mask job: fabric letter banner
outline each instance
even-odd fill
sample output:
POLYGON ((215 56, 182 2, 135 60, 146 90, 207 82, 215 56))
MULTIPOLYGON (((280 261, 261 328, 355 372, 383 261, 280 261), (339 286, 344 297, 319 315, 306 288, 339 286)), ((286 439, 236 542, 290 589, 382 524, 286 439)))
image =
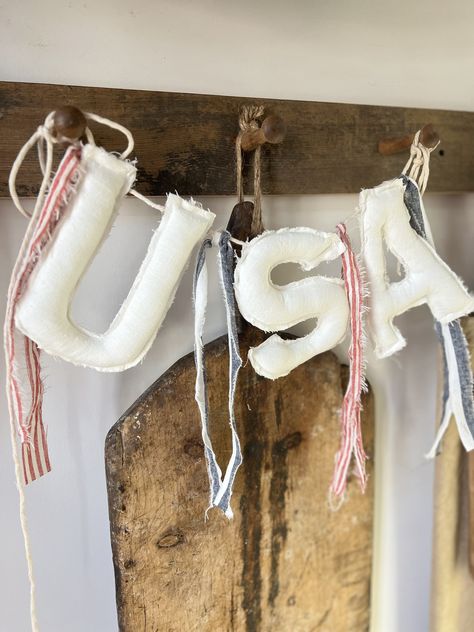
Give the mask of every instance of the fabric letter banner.
POLYGON ((360 198, 361 244, 371 297, 369 315, 370 332, 375 344, 375 353, 380 358, 385 358, 402 349, 406 343, 401 333, 393 323, 393 318, 413 307, 427 303, 434 316, 443 326, 474 309, 474 301, 460 280, 438 255, 431 244, 413 229, 410 220, 410 215, 405 203, 405 182, 399 178, 384 183, 373 189, 362 191, 360 198), (383 241, 403 266, 405 276, 401 281, 390 283, 387 276, 383 241))
POLYGON ((273 380, 286 375, 292 370, 312 357, 337 345, 346 335, 349 317, 349 309, 342 279, 319 276, 310 277, 281 287, 271 281, 271 272, 278 265, 289 262, 298 263, 303 270, 312 270, 321 262, 334 260, 344 252, 345 246, 337 235, 302 227, 265 232, 244 245, 235 270, 235 293, 240 312, 247 321, 265 331, 281 331, 312 318, 317 318, 317 325, 311 333, 295 340, 285 340, 274 334, 257 347, 250 349, 248 357, 256 372, 273 380))
POLYGON ((122 371, 138 363, 148 351, 165 317, 193 249, 205 235, 214 220, 214 214, 175 195, 168 196, 163 217, 151 240, 148 251, 129 293, 107 331, 102 334, 90 332, 75 324, 70 317, 70 306, 77 286, 109 229, 120 204, 133 183, 136 171, 134 166, 93 145, 86 145, 82 151, 81 167, 84 173, 78 191, 73 197, 59 231, 39 262, 17 307, 16 322, 19 329, 36 342, 40 348, 71 363, 104 371, 122 371))
POLYGON ((145 258, 127 297, 109 328, 103 335, 90 332, 75 324, 70 317, 70 306, 78 284, 109 230, 122 200, 134 182, 136 169, 134 165, 91 144, 68 149, 50 186, 49 193, 30 223, 12 278, 6 322, 6 349, 12 418, 18 421, 23 449, 24 480, 30 482, 50 469, 45 433, 41 419, 41 404, 43 389, 40 377, 39 349, 70 362, 104 371, 122 371, 138 363, 149 349, 173 299, 192 250, 210 228, 215 216, 192 201, 186 201, 175 195, 168 195, 162 219, 152 238, 145 258), (28 401, 21 385, 23 381, 29 382, 28 401), (24 371, 17 365, 21 353, 25 360, 24 371))

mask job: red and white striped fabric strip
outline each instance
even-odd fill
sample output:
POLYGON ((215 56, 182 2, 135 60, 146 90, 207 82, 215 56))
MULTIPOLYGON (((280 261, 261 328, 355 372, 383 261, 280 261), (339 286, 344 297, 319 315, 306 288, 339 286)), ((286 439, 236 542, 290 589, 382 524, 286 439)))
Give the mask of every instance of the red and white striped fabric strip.
POLYGON ((24 479, 27 484, 48 472, 51 468, 42 416, 43 386, 40 373, 40 351, 35 343, 16 329, 15 322, 15 310, 42 251, 51 239, 55 228, 65 210, 67 203, 80 175, 80 149, 71 146, 65 154, 59 166, 43 205, 37 218, 33 217, 31 221, 36 223, 32 231, 28 231, 15 267, 8 295, 5 334, 5 341, 9 398, 13 415, 18 426, 22 445, 22 459, 24 479))
POLYGON ((349 349, 350 371, 349 380, 343 402, 341 413, 341 445, 336 457, 335 469, 331 486, 331 492, 337 497, 342 497, 346 488, 349 467, 353 454, 355 463, 355 472, 359 479, 362 491, 365 491, 367 480, 365 462, 367 458, 363 446, 360 415, 361 409, 361 394, 365 386, 364 367, 364 337, 363 330, 364 290, 362 277, 356 256, 352 249, 345 225, 341 223, 337 227, 337 232, 346 249, 342 256, 343 274, 346 293, 350 309, 350 321, 351 341, 349 349))

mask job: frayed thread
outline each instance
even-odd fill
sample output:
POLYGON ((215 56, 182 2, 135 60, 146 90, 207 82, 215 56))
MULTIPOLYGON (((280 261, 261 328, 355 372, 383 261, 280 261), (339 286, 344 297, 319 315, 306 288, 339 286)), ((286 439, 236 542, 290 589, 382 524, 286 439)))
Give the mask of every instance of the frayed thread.
POLYGON ((354 471, 359 480, 362 493, 365 492, 367 481, 365 466, 366 456, 363 445, 361 426, 361 396, 363 391, 367 389, 365 374, 366 365, 365 350, 366 337, 365 333, 364 316, 366 312, 364 299, 368 296, 368 289, 364 275, 361 270, 360 259, 353 253, 345 224, 338 224, 337 229, 338 234, 345 247, 345 251, 342 255, 343 267, 343 277, 350 310, 350 319, 351 341, 349 349, 350 371, 349 380, 340 414, 341 432, 341 446, 335 457, 335 469, 329 493, 330 505, 335 510, 341 506, 334 499, 344 497, 351 459, 354 458, 354 471))

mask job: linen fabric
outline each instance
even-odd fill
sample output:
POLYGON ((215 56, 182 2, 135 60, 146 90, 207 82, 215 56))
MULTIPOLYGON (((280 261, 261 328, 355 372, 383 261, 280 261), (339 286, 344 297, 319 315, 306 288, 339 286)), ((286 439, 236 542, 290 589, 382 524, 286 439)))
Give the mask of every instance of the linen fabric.
POLYGON ((345 225, 341 222, 337 227, 337 232, 345 247, 342 257, 344 284, 350 310, 350 330, 351 340, 348 353, 349 359, 349 378, 341 411, 341 439, 340 448, 336 455, 334 472, 330 490, 335 497, 343 498, 346 489, 350 463, 353 457, 354 463, 354 471, 359 481, 362 493, 366 491, 367 477, 365 463, 367 458, 363 445, 361 422, 361 400, 362 392, 366 389, 365 370, 364 298, 367 294, 359 261, 353 250, 345 225))
POLYGON ((24 238, 13 270, 8 293, 4 333, 7 395, 17 479, 20 490, 20 467, 24 483, 28 484, 45 474, 51 469, 46 433, 43 423, 42 411, 44 388, 41 376, 40 351, 36 343, 17 329, 15 321, 18 305, 39 262, 42 253, 48 246, 53 236, 82 175, 81 164, 81 150, 71 146, 66 152, 58 168, 43 204, 36 206, 24 238), (21 440, 21 465, 17 458, 16 443, 17 430, 21 440))
POLYGON ((312 357, 337 345, 346 335, 349 317, 349 308, 344 289, 344 282, 340 279, 315 276, 280 286, 271 281, 271 272, 278 265, 289 262, 298 263, 303 270, 312 270, 321 262, 336 259, 344 252, 345 247, 337 235, 303 227, 268 231, 244 244, 235 271, 235 294, 240 312, 247 321, 265 331, 282 331, 311 318, 317 318, 317 325, 311 333, 295 340, 285 340, 274 334, 260 345, 250 349, 248 356, 256 372, 264 377, 275 379, 289 374, 292 370, 312 357))
MULTIPOLYGON (((468 459, 472 459, 472 454, 468 456, 463 449, 455 426, 451 425, 447 430, 443 443, 443 448, 436 461, 434 501, 434 520, 430 632, 471 632, 474 628, 474 582, 469 569, 469 492, 468 459)), ((462 318, 461 324, 472 356, 474 349, 474 316, 462 318)), ((445 386, 444 374, 441 378, 445 386)))
POLYGON ((394 317, 413 307, 427 303, 436 319, 442 324, 446 324, 474 310, 474 301, 460 280, 435 251, 433 246, 413 229, 405 200, 406 178, 397 178, 370 189, 362 191, 360 197, 361 236, 362 250, 371 296, 369 316, 370 332, 375 344, 375 353, 380 358, 387 357, 405 347, 406 341, 393 322, 394 317), (390 283, 387 276, 383 241, 403 266, 405 275, 401 281, 390 283))
POLYGON ((85 145, 82 150, 81 167, 84 172, 76 194, 71 200, 60 227, 40 259, 18 304, 16 315, 16 326, 40 347, 49 353, 75 364, 106 371, 121 371, 137 364, 145 355, 152 343, 173 299, 192 250, 210 228, 215 216, 192 201, 186 201, 175 195, 168 196, 162 219, 150 242, 148 251, 129 293, 106 333, 91 333, 73 322, 70 315, 70 307, 76 287, 109 230, 123 198, 134 182, 136 171, 134 166, 93 145, 85 145))
MULTIPOLYGON (((435 328, 442 347, 444 387, 443 386, 441 423, 433 446, 427 456, 434 457, 445 434, 452 416, 455 418, 461 440, 466 450, 474 450, 474 414, 473 381, 469 348, 460 320, 457 319, 449 323, 435 322, 435 328)), ((410 223, 413 229, 424 239, 429 241, 433 247, 433 239, 417 184, 409 178, 401 177, 405 187, 404 201, 410 216, 410 223)))
POLYGON ((210 507, 218 507, 230 519, 234 516, 230 504, 235 477, 243 459, 234 410, 234 404, 238 373, 242 365, 239 346, 233 285, 234 275, 234 252, 230 243, 231 236, 227 230, 217 234, 218 250, 219 272, 225 306, 229 354, 229 386, 228 405, 229 423, 232 435, 232 452, 223 478, 213 447, 209 431, 209 408, 203 343, 202 339, 207 305, 207 277, 206 250, 212 246, 211 240, 205 240, 198 253, 194 275, 193 292, 195 314, 194 343, 196 372, 195 397, 200 413, 202 435, 210 488, 210 507))

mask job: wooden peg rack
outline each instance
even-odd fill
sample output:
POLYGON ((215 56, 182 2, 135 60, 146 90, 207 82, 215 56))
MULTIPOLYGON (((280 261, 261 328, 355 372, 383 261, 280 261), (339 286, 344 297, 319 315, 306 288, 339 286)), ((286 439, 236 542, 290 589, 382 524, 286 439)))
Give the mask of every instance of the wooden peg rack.
MULTIPOLYGON (((135 138, 135 154, 138 159, 138 190, 145 195, 162 195, 175 190, 182 195, 231 195, 235 193, 235 163, 234 144, 238 129, 238 115, 242 104, 263 103, 267 113, 277 114, 284 120, 287 130, 285 140, 280 145, 264 145, 262 182, 264 194, 354 193, 400 174, 409 153, 386 156, 379 155, 378 144, 381 139, 402 137, 431 122, 443 142, 432 154, 429 192, 457 192, 474 191, 474 113, 470 112, 232 97, 43 84, 0 82, 0 197, 8 196, 8 173, 18 150, 50 111, 64 104, 70 104, 117 121, 130 129, 135 138)), ((38 190, 40 175, 35 152, 31 152, 18 177, 18 191, 21 196, 34 196, 38 190)), ((124 142, 117 132, 92 124, 96 141, 111 150, 120 150, 124 142)), ((245 191, 251 193, 252 182, 249 176, 245 191)))

